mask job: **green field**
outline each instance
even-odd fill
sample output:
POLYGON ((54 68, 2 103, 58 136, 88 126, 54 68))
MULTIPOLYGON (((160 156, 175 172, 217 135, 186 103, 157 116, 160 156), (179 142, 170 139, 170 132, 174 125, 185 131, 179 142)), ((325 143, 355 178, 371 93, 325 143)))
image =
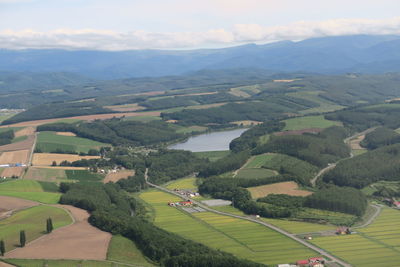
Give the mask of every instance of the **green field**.
POLYGON ((95 141, 89 139, 72 136, 68 136, 58 135, 54 132, 40 132, 38 135, 36 149, 44 153, 50 153, 57 152, 57 150, 63 151, 74 152, 81 153, 79 152, 87 153, 91 149, 97 149, 97 150, 103 146, 108 146, 107 144, 95 141))
POLYGON ((304 114, 329 112, 341 109, 345 108, 343 107, 345 106, 338 105, 333 102, 327 100, 318 96, 322 92, 320 91, 302 91, 300 92, 288 93, 287 95, 298 98, 306 99, 316 103, 320 105, 319 107, 316 107, 305 110, 300 112, 300 113, 304 114))
POLYGON ((277 154, 267 154, 261 155, 263 160, 259 160, 258 164, 264 163, 262 166, 266 168, 294 175, 307 180, 311 179, 318 172, 319 168, 305 161, 287 155, 281 154, 277 154))
POLYGON ((262 218, 263 221, 267 222, 287 231, 288 232, 296 234, 307 233, 336 229, 336 226, 335 226, 328 224, 308 223, 310 222, 293 221, 289 220, 277 219, 262 218))
POLYGON ((49 204, 57 204, 61 195, 60 193, 49 192, 45 192, 45 188, 38 181, 28 180, 12 180, 0 184, 0 195, 16 197, 31 200, 49 204))
POLYGON ((261 155, 253 156, 246 164, 244 167, 245 168, 261 168, 265 163, 271 159, 271 155, 267 154, 263 154, 261 155))
POLYGON ((275 171, 267 169, 261 168, 251 168, 253 169, 248 168, 244 168, 244 169, 239 170, 235 178, 253 179, 258 178, 265 178, 275 176, 277 173, 275 171))
POLYGON ((12 141, 12 143, 15 143, 20 142, 26 140, 28 136, 18 136, 20 137, 15 137, 12 141))
POLYGON ((174 181, 167 184, 166 188, 171 189, 184 189, 193 190, 197 191, 196 178, 194 177, 190 177, 192 178, 185 178, 177 180, 174 180, 174 181))
POLYGON ((108 247, 107 258, 109 260, 123 263, 132 264, 145 267, 148 266, 155 266, 149 262, 143 255, 140 250, 136 247, 135 243, 128 239, 122 236, 118 235, 117 236, 113 236, 108 247))
POLYGON ((82 182, 99 182, 103 180, 104 178, 104 176, 100 174, 90 172, 86 170, 65 170, 66 175, 68 180, 74 180, 82 182))
POLYGON ((157 116, 154 116, 145 115, 141 116, 134 116, 126 117, 125 120, 129 121, 133 121, 148 122, 156 120, 161 120, 161 117, 157 116))
POLYGON ((50 267, 124 267, 135 266, 140 267, 143 265, 137 265, 133 264, 127 265, 118 263, 103 261, 81 260, 44 260, 38 259, 40 260, 26 259, 7 259, 6 262, 13 264, 19 267, 45 267, 43 266, 50 267))
POLYGON ((49 168, 41 168, 29 167, 28 171, 24 174, 23 178, 26 179, 36 180, 47 181, 55 181, 59 182, 68 180, 66 175, 65 170, 61 169, 49 168))
POLYGON ((342 124, 339 122, 327 120, 326 120, 323 115, 319 115, 315 116, 309 116, 293 118, 282 121, 286 123, 286 127, 282 130, 286 131, 299 130, 311 128, 327 128, 331 126, 338 125, 340 126, 342 124))
POLYGON ((19 242, 19 234, 21 230, 25 230, 26 234, 27 242, 29 242, 44 234, 46 227, 46 218, 52 218, 54 228, 56 228, 70 224, 72 220, 68 213, 64 209, 41 205, 24 210, 18 212, 6 219, 0 221, 0 239, 5 240, 6 250, 8 251, 18 246, 19 242))
POLYGON ((141 193, 140 197, 151 206, 155 213, 155 224, 165 230, 176 233, 182 236, 204 244, 213 248, 218 249, 234 254, 235 256, 266 264, 274 264, 292 262, 313 256, 317 254, 294 241, 264 226, 247 221, 227 216, 223 216, 208 212, 194 213, 190 214, 176 208, 167 206, 168 201, 176 201, 181 200, 177 197, 166 193, 155 191, 141 193))
POLYGON ((216 151, 198 152, 194 152, 198 157, 205 158, 209 159, 212 163, 213 162, 226 156, 231 152, 228 150, 226 151, 216 151))
POLYGON ((356 234, 341 236, 319 237, 316 238, 311 242, 326 250, 348 262, 354 266, 368 267, 383 266, 399 266, 400 258, 400 210, 385 208, 374 222, 370 225, 364 228, 356 229, 358 233, 356 234))

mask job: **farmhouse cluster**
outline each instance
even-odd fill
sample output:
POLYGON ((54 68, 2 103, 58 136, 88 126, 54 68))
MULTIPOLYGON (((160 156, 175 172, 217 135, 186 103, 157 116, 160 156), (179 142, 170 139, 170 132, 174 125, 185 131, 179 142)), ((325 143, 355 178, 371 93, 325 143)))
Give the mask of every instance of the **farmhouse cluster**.
POLYGON ((325 261, 325 259, 321 257, 313 257, 306 260, 299 260, 295 263, 297 264, 279 264, 278 267, 324 267, 325 261))
POLYGON ((183 196, 189 197, 190 198, 194 197, 199 196, 199 193, 198 192, 194 192, 190 190, 174 189, 174 193, 175 192, 183 196))

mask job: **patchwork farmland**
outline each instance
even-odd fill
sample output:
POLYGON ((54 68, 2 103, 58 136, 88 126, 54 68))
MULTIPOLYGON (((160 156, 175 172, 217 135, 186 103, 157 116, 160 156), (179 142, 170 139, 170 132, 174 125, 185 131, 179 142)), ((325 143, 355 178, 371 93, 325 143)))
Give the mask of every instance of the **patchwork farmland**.
POLYGON ((248 221, 207 212, 199 212, 190 214, 176 208, 170 207, 166 203, 171 202, 180 201, 180 198, 163 192, 155 191, 149 191, 141 194, 140 196, 144 201, 150 205, 154 213, 154 223, 158 226, 165 230, 173 232, 193 240, 214 248, 229 252, 239 257, 248 259, 265 264, 276 264, 290 262, 309 257, 316 256, 314 252, 308 249, 296 242, 276 232, 265 227, 248 221), (287 254, 288 249, 292 252, 287 254))
POLYGON ((83 159, 90 159, 101 158, 98 156, 82 156, 75 154, 67 154, 47 153, 35 153, 33 156, 32 166, 51 166, 54 160, 57 164, 58 164, 62 162, 63 161, 67 161, 71 162, 83 159))
POLYGON ((318 237, 313 240, 312 243, 330 252, 357 267, 360 266, 364 267, 373 266, 399 266, 400 256, 400 211, 388 208, 384 208, 378 218, 370 225, 364 228, 354 229, 357 233, 351 235, 322 237, 318 237))

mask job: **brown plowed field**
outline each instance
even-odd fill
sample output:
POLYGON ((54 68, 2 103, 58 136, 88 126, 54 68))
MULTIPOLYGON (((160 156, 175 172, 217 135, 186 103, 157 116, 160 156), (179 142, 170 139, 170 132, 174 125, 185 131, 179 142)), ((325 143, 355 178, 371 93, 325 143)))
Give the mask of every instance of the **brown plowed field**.
POLYGON ((260 186, 248 188, 251 194, 254 199, 267 196, 269 194, 285 194, 295 196, 307 196, 313 193, 308 191, 303 190, 299 190, 298 187, 297 183, 293 182, 280 182, 282 183, 278 183, 260 186))
POLYGON ((0 196, 0 209, 1 207, 0 214, 0 220, 8 217, 12 215, 12 213, 21 209, 23 209, 31 207, 38 205, 38 203, 33 201, 26 200, 18 198, 4 196, 0 196))
POLYGON ((105 260, 107 255, 108 246, 111 238, 111 234, 102 231, 90 225, 87 220, 90 215, 84 210, 66 205, 58 205, 69 210, 75 220, 75 223, 55 230, 51 233, 29 243, 23 248, 18 248, 5 254, 7 258, 18 258, 41 259, 71 259, 94 260, 105 260))
POLYGON ((107 174, 107 175, 103 181, 103 183, 114 182, 116 182, 122 179, 124 179, 130 176, 134 176, 135 175, 135 171, 133 170, 124 170, 115 173, 111 173, 107 174))
POLYGON ((57 121, 65 119, 72 119, 88 121, 92 121, 98 119, 102 120, 106 119, 110 119, 114 117, 121 117, 126 116, 124 117, 145 116, 160 116, 160 112, 153 111, 151 112, 134 112, 116 113, 98 114, 92 115, 78 116, 62 118, 58 118, 41 120, 37 120, 17 123, 5 126, 1 126, 0 128, 9 127, 19 127, 38 126, 44 124, 57 122, 57 121))
POLYGON ((0 267, 14 267, 16 266, 3 262, 0 261, 0 267))
POLYGON ((6 168, 3 168, 5 169, 1 172, 1 176, 4 177, 21 177, 23 173, 23 172, 26 167, 10 167, 6 168))
POLYGON ((76 136, 76 134, 71 132, 56 132, 57 135, 66 136, 76 136))
POLYGON ((0 156, 0 164, 7 164, 24 163, 28 163, 30 152, 30 150, 19 150, 15 151, 3 152, 0 156))
POLYGON ((35 138, 35 136, 33 135, 29 135, 28 138, 20 142, 15 143, 6 145, 0 146, 0 152, 6 151, 25 150, 30 150, 33 146, 35 138))
POLYGON ((36 131, 35 127, 28 127, 24 128, 16 132, 15 133, 15 137, 26 136, 34 135, 35 131, 36 131))
POLYGON ((67 154, 47 153, 34 153, 32 163, 33 166, 51 166, 54 160, 58 164, 65 160, 71 162, 83 159, 92 159, 101 158, 98 156, 82 156, 75 154, 67 154))

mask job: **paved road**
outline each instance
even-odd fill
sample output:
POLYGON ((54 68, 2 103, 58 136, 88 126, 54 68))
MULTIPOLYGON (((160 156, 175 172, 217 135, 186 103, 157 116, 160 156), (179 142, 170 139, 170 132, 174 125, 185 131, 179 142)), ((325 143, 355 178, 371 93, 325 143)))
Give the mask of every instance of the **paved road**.
POLYGON ((375 208, 375 212, 366 222, 359 226, 355 227, 353 227, 353 229, 362 228, 367 226, 372 223, 375 219, 380 213, 382 208, 382 206, 374 204, 369 205, 375 208))
MULTIPOLYGON (((208 211, 218 214, 232 217, 249 221, 260 224, 276 231, 298 242, 324 256, 341 265, 345 267, 350 267, 353 266, 345 262, 323 250, 292 234, 285 231, 273 225, 260 220, 254 218, 237 215, 219 211, 213 209, 199 202, 192 199, 192 202, 202 208, 208 211)), ((173 191, 157 185, 151 183, 147 181, 147 170, 146 168, 145 176, 147 184, 152 187, 156 188, 160 190, 177 196, 183 198, 180 194, 173 191)))

